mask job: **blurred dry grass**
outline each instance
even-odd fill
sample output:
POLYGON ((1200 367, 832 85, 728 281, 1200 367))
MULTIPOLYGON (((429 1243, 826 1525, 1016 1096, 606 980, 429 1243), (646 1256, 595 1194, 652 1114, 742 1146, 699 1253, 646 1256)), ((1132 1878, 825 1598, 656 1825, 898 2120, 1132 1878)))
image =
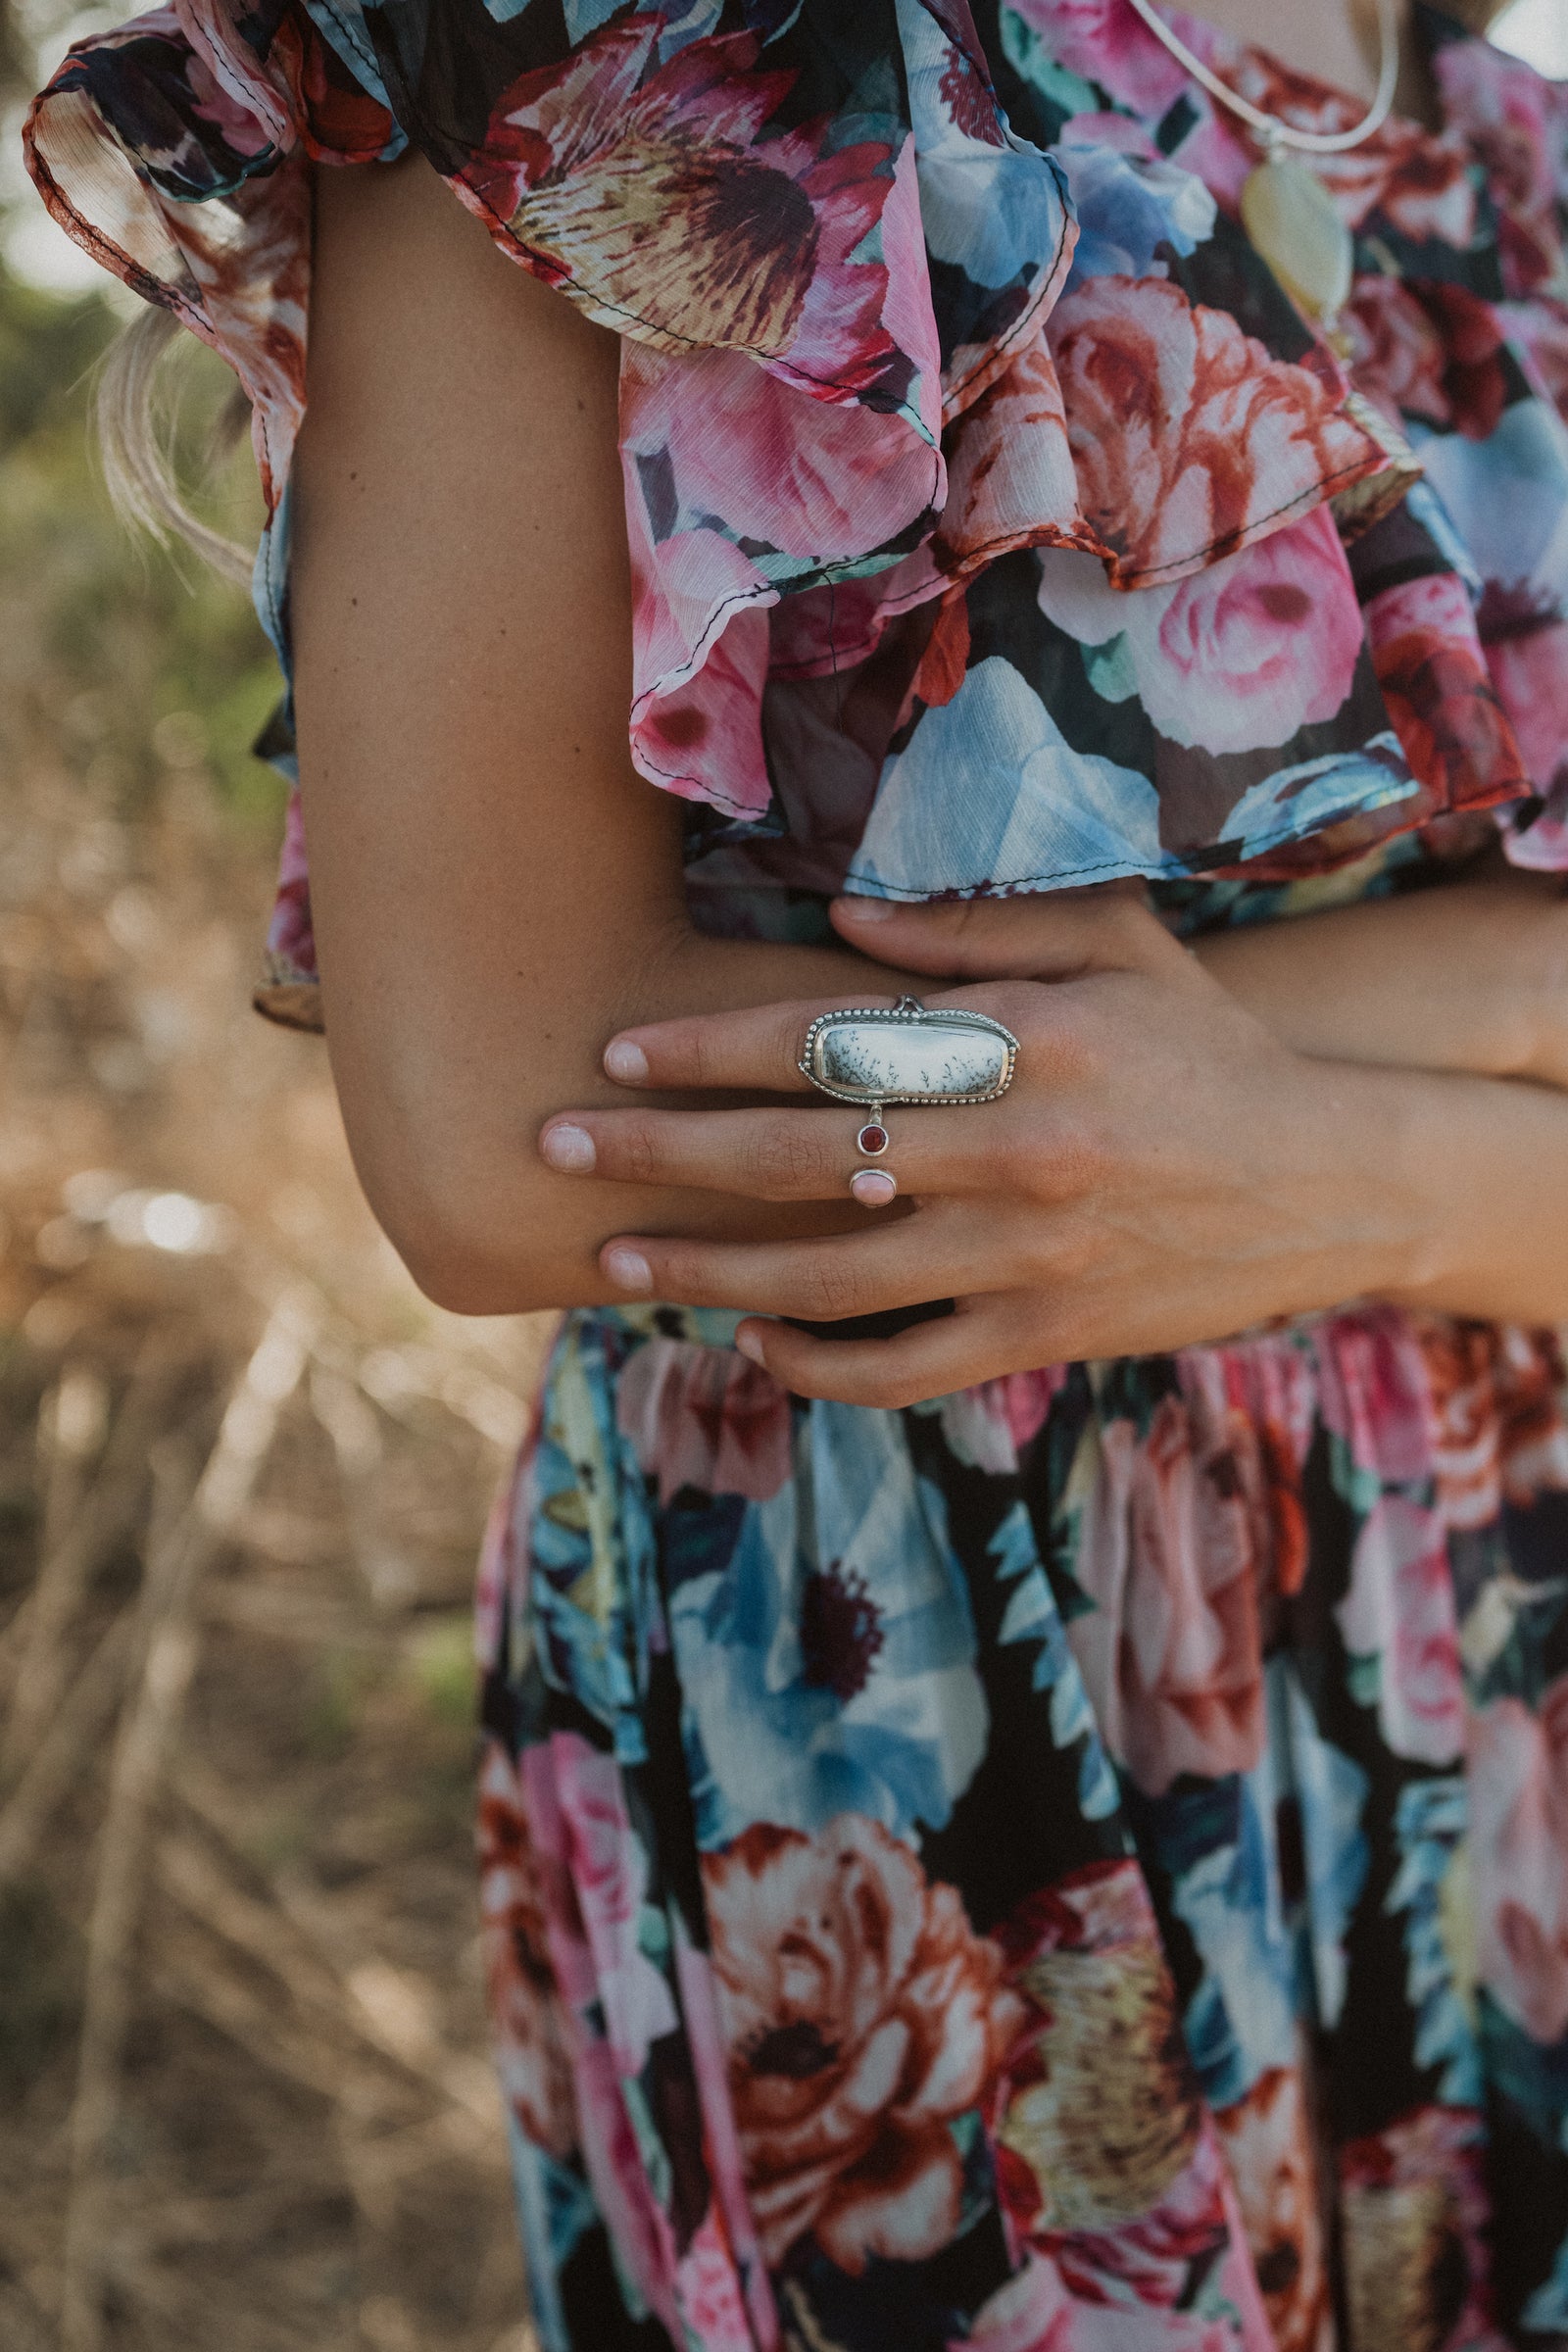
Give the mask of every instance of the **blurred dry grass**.
POLYGON ((9 2352, 521 2352, 527 2341, 498 2102, 484 2052, 469 1828, 472 1702, 467 1595, 485 1509, 521 1424, 544 1335, 536 1325, 459 1324, 420 1301, 372 1226, 351 1176, 320 1045, 267 1029, 248 1009, 279 803, 242 748, 271 691, 267 654, 239 600, 128 551, 88 477, 79 372, 109 325, 100 304, 56 304, 0 286, 0 2344, 9 2352))

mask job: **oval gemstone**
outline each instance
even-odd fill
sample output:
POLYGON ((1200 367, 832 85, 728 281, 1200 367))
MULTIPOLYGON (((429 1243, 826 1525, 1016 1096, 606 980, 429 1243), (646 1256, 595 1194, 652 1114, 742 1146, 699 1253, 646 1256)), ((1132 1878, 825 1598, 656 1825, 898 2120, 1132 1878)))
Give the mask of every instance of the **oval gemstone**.
POLYGON ((813 1026, 808 1053, 808 1074, 831 1091, 873 1111, 897 1102, 934 1102, 963 1098, 990 1099, 1004 1090, 1010 1078, 1013 1043, 1008 1034, 987 1018, 954 1009, 909 1019, 873 1011, 828 1016, 813 1026))
POLYGON ((860 1151, 867 1155, 881 1154, 887 1148, 889 1140, 888 1131, 879 1124, 872 1122, 864 1125, 859 1132, 858 1140, 860 1151))
POLYGON ((1352 238, 1325 185, 1306 165, 1285 156, 1266 161, 1251 172, 1242 188, 1241 215, 1248 238, 1286 289, 1309 315, 1326 323, 1333 321, 1349 296, 1353 270, 1352 238))

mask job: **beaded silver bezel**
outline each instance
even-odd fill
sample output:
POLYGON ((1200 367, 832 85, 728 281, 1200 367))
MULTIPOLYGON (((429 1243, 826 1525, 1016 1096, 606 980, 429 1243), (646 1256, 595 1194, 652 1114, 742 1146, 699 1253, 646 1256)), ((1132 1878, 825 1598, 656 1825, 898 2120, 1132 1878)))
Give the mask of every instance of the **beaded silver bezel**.
POLYGON ((995 1101, 1007 1092, 1013 1080, 1019 1042, 1004 1026, 985 1015, 965 1009, 907 1006, 902 1002, 895 1007, 843 1007, 817 1017, 807 1031, 798 1067, 816 1090, 838 1101, 858 1105, 906 1104, 978 1104, 995 1101), (828 1031, 850 1024, 904 1028, 926 1026, 956 1027, 1002 1040, 1005 1051, 999 1082, 983 1092, 923 1091, 919 1092, 874 1091, 868 1087, 850 1090, 829 1081, 820 1069, 820 1042, 828 1031))

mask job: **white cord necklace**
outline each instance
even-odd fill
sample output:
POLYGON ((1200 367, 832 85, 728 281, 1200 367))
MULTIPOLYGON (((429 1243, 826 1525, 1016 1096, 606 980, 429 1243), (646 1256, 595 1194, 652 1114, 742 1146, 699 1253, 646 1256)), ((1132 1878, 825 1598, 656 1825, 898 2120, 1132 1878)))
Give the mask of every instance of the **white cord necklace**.
POLYGON ((1202 88, 1254 131, 1264 148, 1264 161, 1252 171, 1243 188, 1240 209, 1249 239, 1296 300, 1326 328, 1331 328, 1349 294, 1353 271, 1353 241, 1319 175, 1290 154, 1323 156, 1345 153, 1367 141, 1382 127, 1392 110, 1399 66, 1397 0, 1377 0, 1381 59, 1376 93, 1362 121, 1344 132, 1317 132, 1299 129, 1253 105, 1215 74, 1156 14, 1152 0, 1129 0, 1141 21, 1202 88))

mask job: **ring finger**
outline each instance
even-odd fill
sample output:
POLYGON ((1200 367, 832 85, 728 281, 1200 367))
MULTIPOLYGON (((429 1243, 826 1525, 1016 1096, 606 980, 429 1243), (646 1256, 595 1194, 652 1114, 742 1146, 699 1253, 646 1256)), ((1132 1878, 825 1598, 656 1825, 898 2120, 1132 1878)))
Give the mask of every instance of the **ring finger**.
POLYGON ((717 1111, 633 1109, 573 1112, 552 1119, 541 1132, 539 1150, 546 1164, 565 1174, 590 1173, 618 1182, 711 1190, 767 1201, 831 1200, 852 1190, 870 1206, 894 1198, 886 1179, 902 1194, 964 1196, 996 1189, 999 1175, 987 1165, 1010 1113, 998 1103, 943 1109, 902 1109, 875 1123, 860 1109, 770 1107, 717 1111), (882 1177, 884 1185, 852 1185, 857 1177, 882 1177))

